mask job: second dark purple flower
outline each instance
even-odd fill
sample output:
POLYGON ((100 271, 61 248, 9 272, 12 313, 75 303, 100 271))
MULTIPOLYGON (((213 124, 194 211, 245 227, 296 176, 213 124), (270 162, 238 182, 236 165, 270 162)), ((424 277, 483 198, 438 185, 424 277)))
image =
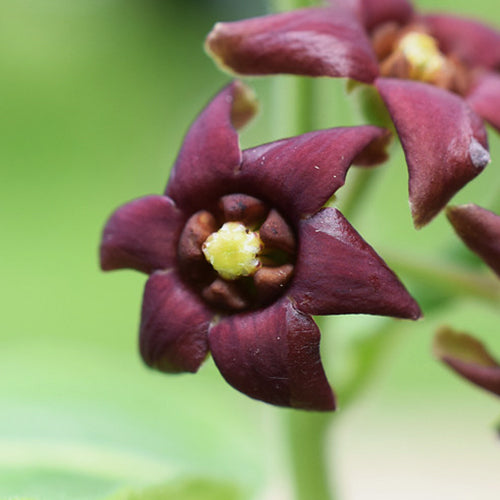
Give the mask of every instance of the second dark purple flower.
POLYGON ((309 8, 230 23, 218 23, 206 40, 207 51, 223 67, 240 74, 255 75, 286 73, 310 76, 346 77, 373 86, 384 103, 398 133, 407 161, 409 176, 409 197, 414 224, 418 227, 426 224, 443 208, 454 194, 482 171, 489 161, 487 138, 483 119, 500 130, 500 32, 475 21, 450 15, 423 15, 415 11, 407 0, 336 0, 333 7, 309 8))

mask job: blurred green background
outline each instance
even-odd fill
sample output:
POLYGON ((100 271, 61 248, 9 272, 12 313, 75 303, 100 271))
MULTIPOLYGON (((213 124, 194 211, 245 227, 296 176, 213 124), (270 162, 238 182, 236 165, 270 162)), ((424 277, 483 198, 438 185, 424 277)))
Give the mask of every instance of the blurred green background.
MULTIPOLYGON (((0 198, 1 216, 0 305, 0 499, 25 498, 47 500, 139 499, 144 487, 149 498, 235 499, 286 500, 290 495, 283 422, 288 412, 250 400, 227 385, 209 359, 196 376, 166 376, 144 368, 137 351, 137 333, 144 276, 130 271, 103 275, 98 268, 97 252, 102 226, 113 209, 133 198, 162 191, 185 132, 200 109, 230 78, 219 72, 202 50, 203 39, 215 22, 265 13, 265 2, 182 0, 0 0, 0 198)), ((395 269, 428 312, 426 319, 415 324, 397 322, 392 343, 360 400, 342 410, 342 378, 348 377, 354 339, 362 342, 378 318, 338 317, 327 324, 322 347, 324 361, 341 403, 329 448, 344 500, 381 499, 498 500, 500 493, 500 443, 492 428, 500 413, 498 400, 460 380, 431 358, 430 347, 434 329, 444 323, 478 335, 500 356, 499 314, 496 307, 465 298, 432 309, 446 297, 446 291, 432 290, 398 266, 396 257, 452 260, 485 269, 457 242, 443 216, 418 233, 412 229, 407 202, 407 175, 400 149, 394 147, 394 158, 384 169, 353 223, 383 257, 395 256, 395 269)), ((322 127, 363 123, 343 96, 343 82, 322 79, 317 84, 322 96, 316 120, 322 127)), ((277 139, 271 108, 279 79, 251 79, 262 102, 262 113, 242 136, 243 147, 277 139)), ((492 165, 453 200, 488 205, 499 191, 500 139, 490 132, 492 165)), ((439 8, 475 15, 500 28, 500 9, 496 0, 472 2, 440 0, 439 8)), ((417 5, 436 8, 430 0, 417 5)))

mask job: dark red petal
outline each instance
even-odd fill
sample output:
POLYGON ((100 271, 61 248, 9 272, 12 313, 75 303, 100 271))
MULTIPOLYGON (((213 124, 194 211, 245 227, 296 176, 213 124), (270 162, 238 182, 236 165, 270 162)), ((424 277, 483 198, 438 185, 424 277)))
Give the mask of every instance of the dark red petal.
POLYGON ((494 73, 490 72, 483 75, 479 78, 467 97, 467 102, 475 112, 488 122, 500 132, 500 73, 494 73))
POLYGON ((146 285, 143 302, 140 332, 140 351, 145 363, 152 367, 162 371, 175 373, 180 372, 196 372, 208 354, 208 346, 207 333, 213 314, 201 300, 189 289, 188 289, 174 271, 168 272, 157 272, 151 275, 146 285))
POLYGON ((500 365, 488 352, 482 343, 469 335, 455 332, 448 328, 443 328, 437 334, 435 338, 433 348, 435 355, 448 365, 457 373, 471 382, 500 396, 500 365))
POLYGON ((209 344, 215 362, 227 382, 240 391, 251 397, 276 405, 318 411, 333 410, 335 406, 334 397, 325 375, 321 362, 319 349, 320 333, 312 318, 297 311, 286 298, 278 302, 266 309, 227 317, 211 328, 209 334, 209 344))
POLYGON ((385 130, 372 126, 359 126, 361 127, 339 128, 318 131, 264 145, 244 151, 240 180, 247 189, 279 208, 282 213, 293 219, 314 213, 323 206, 336 190, 344 184, 345 176, 352 162, 363 150, 374 142, 383 145, 381 139, 389 133, 385 130))
POLYGON ((459 236, 469 248, 481 257, 493 270, 500 278, 500 216, 492 212, 473 204, 466 205, 447 207, 447 216, 459 236))
POLYGON ((117 209, 111 216, 104 229, 100 250, 101 268, 106 271, 127 268, 132 268, 149 274, 156 270, 169 268, 175 263, 177 242, 181 231, 184 218, 171 199, 164 196, 152 195, 131 201, 117 209))
POLYGON ((449 15, 430 15, 424 17, 425 23, 430 27, 432 35, 438 40, 442 51, 447 54, 455 54, 465 62, 473 67, 479 66, 494 69, 500 69, 500 32, 478 21, 449 15))
POLYGON ((361 81, 370 83, 378 74, 378 65, 369 40, 364 31, 353 15, 348 12, 327 8, 308 8, 229 23, 218 23, 207 37, 206 50, 220 66, 241 74, 256 75, 284 73, 312 76, 348 77, 361 81))
POLYGON ((381 78, 375 82, 393 120, 404 150, 409 172, 409 195, 413 219, 416 227, 424 226, 440 211, 457 191, 479 174, 490 161, 486 133, 482 121, 458 95, 428 84, 408 80, 381 78))
POLYGON ((208 205, 208 200, 213 200, 226 193, 221 193, 222 178, 228 182, 234 177, 234 171, 240 164, 241 156, 236 129, 242 126, 252 117, 256 110, 256 102, 252 91, 240 82, 234 82, 222 90, 208 105, 193 123, 186 136, 172 171, 166 192, 181 208, 187 208, 191 211, 195 211, 208 205))
POLYGON ((399 24, 405 24, 409 21, 413 14, 413 9, 410 3, 406 0, 330 0, 331 3, 340 7, 348 8, 356 14, 366 28, 369 30, 384 23, 393 21, 399 24))
POLYGON ((357 313, 372 314, 414 319, 418 319, 421 315, 419 307, 396 276, 370 246, 359 235, 338 210, 331 208, 325 208, 311 218, 301 222, 299 230, 300 247, 295 270, 295 276, 288 293, 296 303, 298 309, 309 314, 342 314, 357 313))

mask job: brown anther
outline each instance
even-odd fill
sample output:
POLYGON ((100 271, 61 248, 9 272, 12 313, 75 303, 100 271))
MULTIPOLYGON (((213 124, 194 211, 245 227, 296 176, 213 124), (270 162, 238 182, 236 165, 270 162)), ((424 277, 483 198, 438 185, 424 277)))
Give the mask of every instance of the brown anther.
POLYGON ((261 239, 265 247, 281 250, 289 254, 293 254, 295 251, 295 237, 290 227, 277 211, 273 209, 270 212, 267 218, 260 228, 259 233, 261 239))
POLYGON ((217 277, 209 286, 208 286, 202 290, 202 297, 213 306, 226 310, 242 310, 248 308, 250 305, 249 301, 245 298, 241 290, 235 282, 229 282, 217 277))
POLYGON ((258 270, 254 276, 254 282, 259 296, 267 300, 271 297, 275 296, 280 293, 293 275, 293 264, 285 264, 277 267, 269 267, 265 266, 258 270))
POLYGON ((444 88, 463 96, 467 95, 471 85, 472 80, 471 73, 455 56, 452 55, 447 58, 447 63, 436 79, 435 84, 440 87, 444 88))
POLYGON ((201 249, 203 243, 210 235, 216 231, 218 227, 214 217, 209 211, 199 211, 194 214, 187 222, 180 236, 178 248, 178 256, 181 262, 186 264, 190 262, 206 261, 201 249))
POLYGON ((266 204, 259 200, 251 196, 243 194, 232 194, 221 197, 219 201, 219 208, 222 213, 223 220, 227 222, 236 221, 250 227, 259 225, 265 218, 269 210, 266 204))
POLYGON ((401 28, 396 22, 389 22, 384 24, 375 30, 372 36, 372 45, 378 60, 381 61, 385 59, 393 52, 396 41, 398 38, 401 28))
POLYGON ((386 77, 409 79, 411 70, 409 63, 402 52, 395 51, 391 54, 380 63, 381 74, 386 77))

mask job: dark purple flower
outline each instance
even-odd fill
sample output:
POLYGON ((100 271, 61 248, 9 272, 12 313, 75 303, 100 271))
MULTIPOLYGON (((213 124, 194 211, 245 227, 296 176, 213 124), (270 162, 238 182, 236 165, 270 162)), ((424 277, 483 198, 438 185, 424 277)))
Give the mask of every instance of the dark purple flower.
POLYGON ((458 333, 448 328, 442 328, 437 334, 434 341, 433 349, 436 356, 444 362, 457 373, 471 382, 499 396, 500 396, 500 364, 492 357, 481 343, 470 335, 462 333, 458 333))
POLYGON ((140 350, 146 364, 166 372, 196 372, 210 351, 222 374, 231 385, 250 396, 273 404, 313 410, 330 410, 334 408, 334 398, 321 364, 319 348, 320 332, 310 315, 364 313, 415 319, 420 316, 419 307, 389 268, 335 208, 322 208, 343 182, 351 163, 362 157, 365 150, 380 156, 387 141, 387 131, 373 126, 322 130, 240 151, 236 129, 251 117, 255 109, 249 90, 236 81, 220 92, 197 118, 186 135, 164 195, 151 195, 132 201, 117 209, 106 224, 101 245, 101 265, 104 270, 131 268, 150 274, 144 295, 140 333, 140 350))
POLYGON ((446 204, 457 191, 481 172, 490 160, 483 119, 500 131, 500 33, 476 21, 449 15, 419 15, 407 0, 337 0, 335 7, 309 8, 230 23, 218 23, 207 38, 206 47, 210 55, 223 67, 241 74, 254 75, 285 73, 313 76, 345 77, 374 86, 383 100, 397 131, 405 153, 409 172, 409 194, 412 216, 417 227, 427 224, 446 204))
POLYGON ((451 206, 447 207, 447 217, 458 235, 470 249, 482 258, 500 278, 500 216, 492 212, 473 204, 468 204, 459 206, 451 206))

